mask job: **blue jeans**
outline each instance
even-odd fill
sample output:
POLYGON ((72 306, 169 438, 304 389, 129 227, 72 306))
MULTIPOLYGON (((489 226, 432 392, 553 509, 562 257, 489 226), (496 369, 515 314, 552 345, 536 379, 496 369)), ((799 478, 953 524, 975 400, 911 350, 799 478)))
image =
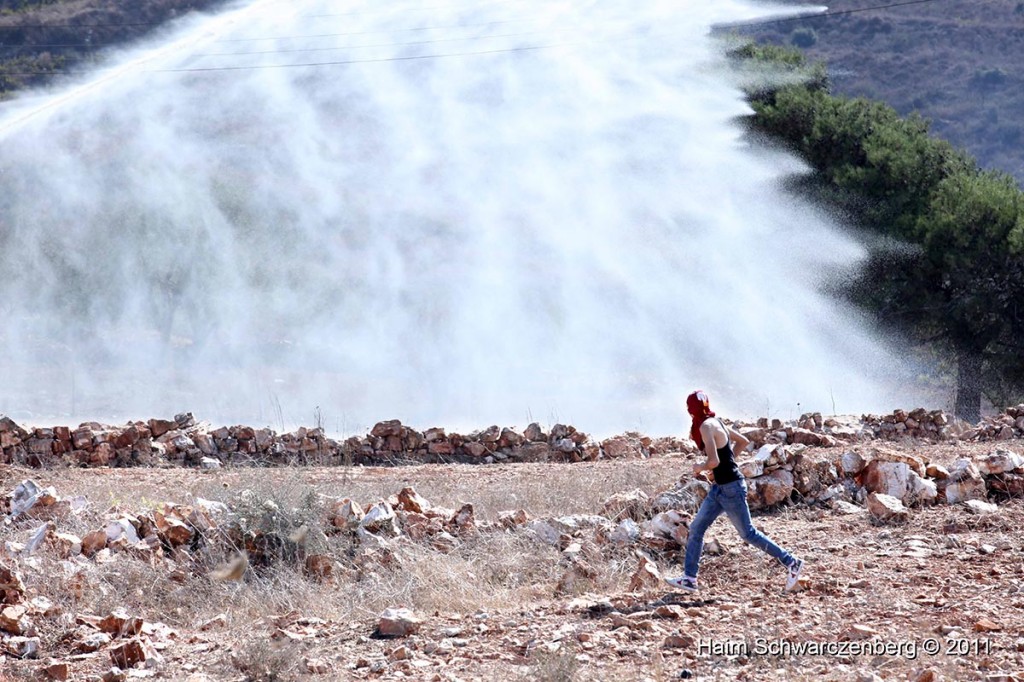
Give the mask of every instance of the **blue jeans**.
POLYGON ((717 517, 724 512, 739 533, 743 540, 769 554, 787 567, 794 561, 794 557, 756 529, 752 523, 746 497, 748 489, 743 479, 722 485, 713 485, 690 525, 684 565, 685 575, 696 578, 703 547, 704 533, 717 517))

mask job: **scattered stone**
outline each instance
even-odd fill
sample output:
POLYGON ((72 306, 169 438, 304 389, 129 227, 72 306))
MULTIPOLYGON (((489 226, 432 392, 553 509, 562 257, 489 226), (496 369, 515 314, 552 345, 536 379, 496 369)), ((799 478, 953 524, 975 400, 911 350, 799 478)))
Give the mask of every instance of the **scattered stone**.
POLYGON ((405 608, 388 608, 381 615, 377 629, 380 636, 389 637, 405 637, 416 633, 424 622, 410 610, 405 608))
POLYGON ((840 636, 840 640, 845 641, 857 641, 869 639, 879 634, 877 630, 869 626, 861 624, 854 624, 842 632, 840 636))
POLYGON ((663 641, 663 648, 677 648, 688 649, 694 646, 695 640, 692 636, 679 631, 673 633, 668 635, 663 641))
POLYGON ((975 514, 989 514, 997 512, 999 509, 997 505, 977 499, 968 499, 962 505, 975 514))
POLYGON ((662 579, 661 574, 655 562, 641 552, 635 552, 638 562, 638 566, 631 578, 629 586, 629 591, 633 592, 642 590, 645 586, 656 587, 660 587, 662 579))
POLYGON ((906 522, 909 518, 909 511, 898 498, 892 496, 871 492, 866 499, 867 510, 876 520, 884 522, 906 522))
POLYGON ((33 659, 38 657, 40 646, 40 639, 37 637, 13 636, 0 640, 0 648, 9 655, 16 658, 25 659, 33 659))
POLYGON ((859 515, 867 513, 867 509, 858 505, 842 500, 838 500, 833 503, 833 508, 836 513, 844 515, 859 515))
POLYGON ((974 631, 979 632, 996 632, 1003 629, 1000 625, 989 619, 983 618, 976 622, 973 627, 974 631))
POLYGON ((603 513, 613 520, 617 521, 625 518, 629 518, 639 522, 647 518, 650 501, 649 496, 642 490, 636 489, 629 492, 617 493, 605 501, 603 505, 603 513))

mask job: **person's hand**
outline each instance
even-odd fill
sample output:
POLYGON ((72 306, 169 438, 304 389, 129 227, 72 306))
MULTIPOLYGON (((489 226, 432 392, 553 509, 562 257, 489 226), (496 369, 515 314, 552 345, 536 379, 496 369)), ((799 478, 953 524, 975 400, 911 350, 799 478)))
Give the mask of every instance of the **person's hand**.
POLYGON ((704 470, 702 465, 695 462, 692 466, 692 472, 695 477, 700 477, 700 476, 704 470))

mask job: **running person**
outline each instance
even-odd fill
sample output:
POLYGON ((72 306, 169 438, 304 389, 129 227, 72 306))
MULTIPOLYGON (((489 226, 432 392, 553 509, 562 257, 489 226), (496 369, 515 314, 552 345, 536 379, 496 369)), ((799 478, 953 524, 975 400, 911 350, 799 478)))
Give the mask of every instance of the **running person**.
POLYGON ((788 568, 786 591, 790 591, 797 585, 803 562, 780 547, 753 526, 746 497, 748 487, 736 464, 731 441, 742 451, 751 442, 736 430, 726 426, 710 409, 707 395, 702 391, 696 391, 687 397, 687 409, 692 418, 691 437, 707 457, 705 462, 693 464, 693 475, 698 476, 705 471, 713 473, 714 482, 690 525, 686 548, 683 577, 665 579, 670 586, 690 591, 697 591, 697 578, 705 531, 723 511, 745 541, 772 556, 788 568))

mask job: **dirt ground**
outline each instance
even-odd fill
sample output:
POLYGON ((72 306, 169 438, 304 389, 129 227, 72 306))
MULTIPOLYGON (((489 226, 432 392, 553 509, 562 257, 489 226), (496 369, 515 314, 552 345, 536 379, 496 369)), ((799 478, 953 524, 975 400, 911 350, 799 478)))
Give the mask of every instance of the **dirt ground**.
MULTIPOLYGON (((971 680, 1024 679, 1024 500, 1007 500, 989 515, 944 505, 914 509, 906 525, 877 525, 866 515, 843 515, 823 506, 792 505, 754 516, 756 526, 805 561, 806 589, 785 595, 783 567, 741 542, 727 521, 719 518, 705 540, 718 539, 722 552, 703 557, 699 593, 681 593, 653 582, 629 591, 638 558, 630 549, 603 548, 588 558, 594 572, 567 585, 560 551, 519 534, 491 534, 444 553, 398 546, 395 559, 325 583, 282 571, 237 582, 216 583, 201 577, 175 581, 172 561, 153 566, 127 557, 85 569, 86 559, 35 558, 20 566, 29 596, 44 595, 58 605, 53 614, 35 620, 43 646, 38 660, 2 659, 0 679, 43 679, 55 661, 69 664, 70 679, 114 679, 108 650, 77 654, 74 644, 82 613, 100 616, 119 606, 166 629, 154 634, 161 662, 120 673, 124 679, 221 680, 362 679, 467 680, 665 680, 672 679, 971 680), (409 606, 423 621, 417 633, 397 639, 375 635, 380 612, 388 606, 409 606), (68 575, 84 575, 71 598, 68 575)), ((0 490, 8 492, 25 477, 55 487, 61 498, 85 497, 93 516, 73 532, 126 511, 152 509, 165 502, 192 504, 198 498, 230 502, 246 491, 287 504, 318 495, 373 503, 410 486, 432 503, 452 508, 472 502, 478 521, 494 521, 501 510, 525 509, 531 518, 598 513, 613 493, 639 489, 652 494, 670 487, 690 466, 685 455, 671 455, 642 460, 479 466, 415 466, 396 468, 95 469, 25 470, 0 468, 0 490)), ((993 444, 903 444, 898 447, 939 463, 996 449, 993 444)), ((7 523, 0 540, 23 542, 31 526, 7 523)), ((681 557, 657 557, 662 573, 677 576, 681 557)), ((322 548, 342 556, 346 549, 330 540, 322 548)))

